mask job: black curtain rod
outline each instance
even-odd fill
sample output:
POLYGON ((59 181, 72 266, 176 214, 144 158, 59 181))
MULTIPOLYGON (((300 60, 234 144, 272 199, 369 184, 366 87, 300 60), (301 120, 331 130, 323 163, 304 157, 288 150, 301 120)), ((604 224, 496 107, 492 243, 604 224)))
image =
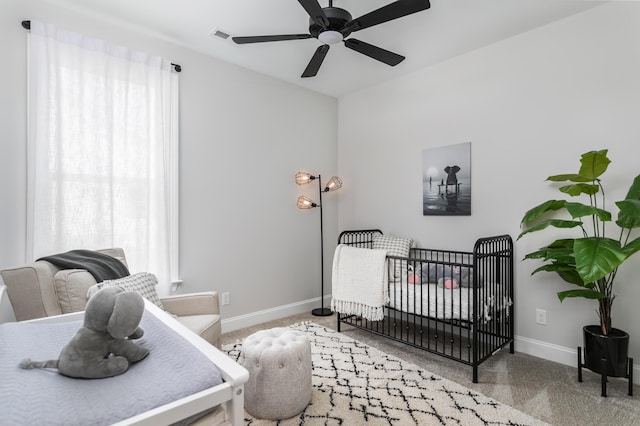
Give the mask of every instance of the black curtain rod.
MULTIPOLYGON (((31 21, 29 20, 23 20, 21 24, 22 24, 22 27, 28 30, 32 29, 31 28, 31 21)), ((181 72, 181 66, 178 64, 171 63, 171 64, 174 68, 176 72, 181 72)))

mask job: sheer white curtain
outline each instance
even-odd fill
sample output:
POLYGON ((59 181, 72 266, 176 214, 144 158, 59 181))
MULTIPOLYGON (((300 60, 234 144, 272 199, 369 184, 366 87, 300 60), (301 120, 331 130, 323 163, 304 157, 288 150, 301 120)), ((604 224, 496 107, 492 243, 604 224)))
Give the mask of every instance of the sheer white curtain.
POLYGON ((27 257, 34 258, 78 248, 94 249, 123 246, 132 272, 147 271, 156 274, 161 284, 159 291, 166 294, 172 280, 177 279, 177 208, 178 78, 169 62, 160 58, 59 29, 52 25, 32 21, 29 42, 28 216, 27 257))

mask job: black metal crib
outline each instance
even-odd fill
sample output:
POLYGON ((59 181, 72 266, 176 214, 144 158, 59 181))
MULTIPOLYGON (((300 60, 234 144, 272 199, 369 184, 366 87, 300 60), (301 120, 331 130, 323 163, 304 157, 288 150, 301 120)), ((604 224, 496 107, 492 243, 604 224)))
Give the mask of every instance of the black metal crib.
MULTIPOLYGON (((388 286, 389 303, 384 306, 384 319, 377 321, 368 320, 358 316, 337 313, 337 329, 341 332, 341 324, 347 324, 465 364, 473 367, 473 382, 478 383, 478 366, 508 344, 510 353, 514 353, 514 323, 513 242, 509 235, 502 235, 477 239, 472 252, 411 248, 408 257, 387 256, 388 286), (466 271, 462 284, 456 288, 443 286, 445 271, 466 271), (435 274, 422 272, 427 268, 435 274)), ((374 238, 382 233, 379 229, 345 231, 340 234, 338 243, 354 247, 372 248, 374 238)))

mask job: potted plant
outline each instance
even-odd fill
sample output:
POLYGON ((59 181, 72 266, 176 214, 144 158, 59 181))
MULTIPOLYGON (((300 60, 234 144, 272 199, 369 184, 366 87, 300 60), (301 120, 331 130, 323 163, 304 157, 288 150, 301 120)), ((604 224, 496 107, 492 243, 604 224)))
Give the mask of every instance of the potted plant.
POLYGON ((607 210, 604 186, 600 178, 610 165, 606 150, 587 152, 581 156, 581 165, 577 174, 566 174, 550 176, 546 180, 554 182, 568 182, 558 190, 571 197, 588 197, 588 203, 572 202, 565 200, 549 200, 529 210, 524 216, 521 222, 523 230, 518 239, 526 234, 552 228, 565 230, 573 228, 579 231, 579 237, 556 239, 548 245, 526 255, 524 259, 542 259, 545 263, 533 271, 531 275, 544 271, 557 273, 563 280, 578 287, 556 293, 561 301, 568 297, 580 297, 597 301, 600 324, 583 327, 585 350, 585 367, 602 375, 601 358, 607 358, 607 376, 626 377, 629 337, 627 333, 612 327, 612 308, 615 297, 614 283, 618 269, 624 262, 640 249, 640 237, 631 240, 632 229, 640 227, 640 175, 635 177, 624 200, 615 203, 618 208, 617 229, 611 224, 612 214, 607 210), (607 237, 607 233, 618 234, 617 239, 607 237), (565 220, 559 216, 569 216, 565 220))

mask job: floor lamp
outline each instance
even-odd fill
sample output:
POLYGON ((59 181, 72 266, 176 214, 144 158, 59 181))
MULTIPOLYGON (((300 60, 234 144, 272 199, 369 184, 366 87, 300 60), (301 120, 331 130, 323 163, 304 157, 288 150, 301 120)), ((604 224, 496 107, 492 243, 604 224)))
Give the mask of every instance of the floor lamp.
POLYGON ((320 175, 316 176, 303 172, 298 172, 295 177, 297 185, 302 185, 307 184, 314 180, 318 180, 319 200, 317 204, 312 200, 305 196, 299 196, 297 202, 297 207, 301 209, 308 209, 320 207, 320 242, 321 274, 321 307, 312 310, 312 314, 316 316, 329 316, 333 313, 329 308, 324 308, 324 263, 323 240, 323 227, 322 204, 322 196, 323 192, 329 192, 341 188, 342 182, 339 177, 333 176, 327 183, 323 190, 320 175))

